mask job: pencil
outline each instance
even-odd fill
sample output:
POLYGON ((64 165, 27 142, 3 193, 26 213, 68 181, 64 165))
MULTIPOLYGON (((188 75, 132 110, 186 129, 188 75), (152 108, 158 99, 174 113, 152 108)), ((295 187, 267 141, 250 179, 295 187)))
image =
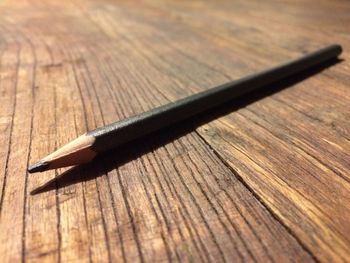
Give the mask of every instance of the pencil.
POLYGON ((151 110, 88 132, 65 145, 28 168, 29 173, 40 172, 52 169, 85 163, 90 161, 98 154, 119 146, 166 127, 194 116, 200 113, 211 109, 229 101, 298 73, 324 62, 335 58, 342 53, 342 49, 340 45, 331 45, 329 46, 304 56, 300 58, 267 70, 219 86, 190 96, 168 104, 155 108, 151 110))

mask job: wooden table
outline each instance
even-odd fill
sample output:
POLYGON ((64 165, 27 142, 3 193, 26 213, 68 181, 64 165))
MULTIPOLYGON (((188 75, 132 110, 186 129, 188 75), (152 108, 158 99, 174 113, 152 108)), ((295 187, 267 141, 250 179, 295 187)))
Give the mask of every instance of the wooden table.
POLYGON ((0 262, 106 262, 111 261, 146 262, 169 261, 219 262, 313 262, 345 262, 350 260, 350 91, 350 3, 344 0, 251 1, 91 1, 19 1, 1 0, 0 5, 0 144, 0 262), (85 131, 286 61, 331 43, 340 43, 344 49, 341 61, 272 87, 269 93, 257 94, 240 102, 236 101, 210 113, 103 156, 93 163, 67 173, 40 194, 31 195, 30 191, 63 173, 63 169, 35 175, 26 174, 26 166, 85 131))

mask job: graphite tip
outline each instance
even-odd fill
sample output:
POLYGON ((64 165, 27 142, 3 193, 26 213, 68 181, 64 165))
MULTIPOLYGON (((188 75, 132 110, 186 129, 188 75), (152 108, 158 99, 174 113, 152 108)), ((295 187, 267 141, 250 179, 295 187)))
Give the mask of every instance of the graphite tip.
POLYGON ((30 173, 41 172, 46 171, 49 167, 49 163, 47 162, 40 161, 28 167, 28 172, 30 173))

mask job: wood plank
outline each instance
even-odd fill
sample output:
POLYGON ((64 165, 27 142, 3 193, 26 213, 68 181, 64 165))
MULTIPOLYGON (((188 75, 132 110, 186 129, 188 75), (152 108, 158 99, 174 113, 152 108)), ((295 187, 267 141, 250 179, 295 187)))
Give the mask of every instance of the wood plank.
MULTIPOLYGON (((226 127, 216 122, 208 126, 202 127, 199 131, 207 140, 239 173, 246 182, 267 202, 274 202, 266 204, 279 214, 283 210, 289 217, 282 220, 298 232, 299 225, 297 222, 291 222, 290 207, 286 207, 285 200, 278 206, 274 203, 276 189, 280 188, 282 196, 286 195, 286 185, 274 185, 269 195, 266 190, 268 185, 261 186, 262 182, 254 176, 254 172, 245 174, 241 167, 248 161, 253 171, 261 173, 260 168, 265 169, 268 177, 267 181, 272 181, 273 177, 277 175, 287 181, 288 185, 298 189, 305 188, 302 193, 298 193, 291 189, 289 200, 300 206, 299 211, 305 211, 305 206, 309 206, 310 212, 301 214, 305 225, 301 232, 314 226, 315 237, 309 234, 305 235, 299 232, 298 236, 304 239, 315 253, 326 260, 335 259, 346 259, 348 255, 348 244, 347 235, 349 231, 347 222, 349 217, 345 212, 349 201, 349 192, 348 179, 349 161, 348 156, 349 146, 347 138, 340 134, 336 134, 328 127, 324 127, 324 123, 310 123, 310 117, 306 118, 303 113, 308 112, 306 108, 297 112, 288 102, 300 108, 302 104, 294 101, 302 97, 307 87, 311 87, 307 81, 300 92, 294 92, 294 96, 289 96, 296 88, 283 92, 272 97, 285 98, 280 103, 274 99, 267 99, 250 106, 247 109, 255 109, 254 116, 249 118, 245 112, 249 110, 242 110, 245 114, 238 112, 238 118, 233 115, 222 120, 226 127), (286 162, 290 176, 278 168, 282 162, 286 162), (274 157, 280 160, 274 166, 268 165, 274 157), (267 130, 261 129, 261 123, 266 119, 270 120, 265 126, 267 130), (254 141, 259 141, 261 156, 254 149, 258 147, 254 141), (289 155, 294 156, 297 152, 299 156, 294 161, 289 155), (296 197, 300 194, 303 201, 296 198, 293 202, 292 196, 296 197), (334 253, 334 242, 339 242, 335 247, 340 250, 334 253), (300 174, 300 180, 296 182, 295 173, 300 174), (241 157, 233 162, 232 158, 237 155, 241 157), (324 246, 325 242, 327 247, 319 251, 319 247, 324 246), (313 156, 318 150, 319 159, 313 156), (242 152, 247 160, 242 162, 242 152), (279 149, 275 143, 284 145, 279 149), (255 160, 263 157, 261 163, 255 160), (264 107, 269 109, 264 115, 264 107), (329 175, 334 179, 329 183, 329 175), (333 194, 336 188, 338 196, 333 194), (317 134, 322 139, 317 141, 317 134), (311 129, 313 134, 306 133, 311 129), (282 126, 284 130, 276 130, 282 126), (280 140, 276 140, 276 132, 280 140), (334 165, 338 171, 332 170, 334 165), (287 155, 281 157, 281 152, 287 155), (268 144, 270 151, 266 150, 268 144), (298 145, 303 146, 298 150, 298 145), (254 179, 259 181, 253 183, 254 179), (236 151, 241 151, 241 155, 236 151), (252 160, 250 156, 255 156, 252 160), (318 184, 323 181, 323 185, 318 184), (258 123, 260 127, 256 127, 258 123)), ((347 99, 346 87, 344 89, 343 98, 326 111, 336 118, 340 118, 338 125, 345 131, 349 130, 347 99)), ((322 102, 327 101, 329 92, 327 86, 321 86, 322 82, 314 77, 312 86, 319 89, 318 93, 322 102)), ((331 88, 341 87, 335 91, 342 93, 341 85, 335 81, 331 88)), ((315 110, 317 116, 322 116, 325 111, 321 109, 315 110)), ((332 83, 330 79, 324 77, 320 79, 332 83)), ((315 107, 314 101, 310 101, 311 106, 315 107)), ((294 216, 299 217, 297 209, 294 216)), ((324 108, 324 104, 318 106, 324 108)))
MULTIPOLYGON (((267 204, 278 216, 284 211, 290 218, 280 217, 305 243, 316 254, 321 258, 328 260, 335 259, 339 260, 346 259, 348 255, 348 244, 347 235, 349 231, 347 222, 349 217, 344 211, 349 203, 349 190, 348 179, 349 161, 347 153, 349 149, 348 139, 341 134, 334 133, 334 128, 324 127, 324 123, 310 123, 310 116, 305 116, 307 109, 296 111, 287 101, 300 107, 301 103, 292 103, 303 95, 310 84, 306 81, 302 86, 306 88, 294 93, 295 97, 289 96, 295 88, 290 92, 283 92, 272 97, 284 98, 283 101, 267 99, 257 105, 268 107, 270 102, 270 109, 264 114, 263 109, 254 105, 247 107, 255 109, 255 118, 243 115, 244 122, 237 125, 238 120, 234 118, 222 118, 229 128, 217 129, 220 125, 215 122, 209 128, 205 126, 198 131, 234 168, 243 160, 238 160, 234 163, 230 162, 232 153, 236 153, 232 147, 237 144, 236 135, 230 134, 229 129, 233 130, 240 135, 252 133, 246 140, 242 152, 249 156, 263 159, 258 165, 269 173, 268 181, 270 176, 279 175, 291 186, 289 199, 296 208, 294 217, 298 218, 296 222, 292 221, 291 212, 285 201, 281 202, 279 207, 275 207, 271 204, 267 204), (276 165, 287 162, 290 176, 284 174, 276 165), (254 150, 256 140, 261 141, 261 158, 254 150), (271 119, 266 125, 267 131, 261 129, 261 124, 257 122, 267 118, 271 119), (270 147, 270 151, 266 151, 266 145, 276 141, 282 143, 283 147, 275 145, 270 147), (276 140, 276 135, 270 138, 271 130, 277 130, 281 125, 284 130, 276 131, 280 140, 276 140), (278 162, 269 168, 269 160, 277 154, 278 162), (318 131, 321 140, 315 139, 315 133, 311 134, 306 133, 310 130, 318 131), (277 115, 289 106, 283 115, 275 118, 273 114, 278 108, 277 115), (300 230, 297 221, 304 220, 306 225, 300 230), (238 133, 239 125, 250 128, 244 129, 243 134, 238 133), (312 228, 313 235, 302 235, 312 228), (310 212, 299 213, 309 206, 310 212), (334 189, 338 190, 341 195, 334 196, 334 189), (297 152, 299 156, 295 160, 288 155, 294 156, 297 152), (328 183, 329 176, 334 176, 332 183, 328 183), (226 142, 228 136, 233 136, 230 143, 226 142), (250 153, 246 148, 250 143, 252 148, 250 153), (295 179, 295 173, 300 174, 300 180, 295 179), (280 151, 286 152, 286 156, 281 156, 280 151), (221 140, 211 138, 217 136, 222 137, 221 140), (334 241, 338 250, 334 251, 334 241), (258 130, 257 135, 251 131, 258 130), (292 189, 298 188, 297 193, 292 189), (324 250, 319 251, 320 245, 324 250), (219 132, 224 129, 223 135, 219 132)), ((192 52, 197 48, 193 45, 188 45, 186 49, 180 50, 176 49, 176 43, 181 43, 183 37, 197 34, 183 26, 168 24, 158 25, 155 21, 159 20, 158 16, 165 17, 166 13, 146 9, 149 13, 143 16, 133 10, 126 15, 134 20, 127 20, 127 32, 124 26, 119 26, 115 23, 113 30, 124 29, 120 34, 129 35, 129 41, 133 43, 131 33, 139 37, 156 32, 157 40, 165 39, 166 45, 162 42, 157 44, 156 48, 147 45, 147 41, 137 44, 138 51, 144 45, 156 52, 164 63, 162 67, 163 72, 173 77, 179 76, 178 72, 189 72, 181 75, 178 79, 186 84, 190 82, 190 86, 203 86, 203 82, 208 83, 207 75, 211 81, 215 80, 217 70, 209 67, 207 62, 197 61, 201 58, 192 52), (173 54, 169 52, 169 46, 177 50, 173 54), (167 58, 161 56, 167 53, 167 58), (196 77, 197 72, 202 75, 196 77)), ((336 91, 344 96, 336 104, 326 110, 339 119, 338 124, 341 130, 349 131, 349 122, 346 122, 348 110, 348 93, 345 87, 334 81, 332 86, 333 90, 328 91, 329 86, 322 86, 322 81, 332 82, 326 74, 320 78, 313 78, 312 87, 316 87, 313 96, 316 92, 321 95, 320 102, 327 101, 328 93, 333 92, 335 84, 340 87, 336 91)), ((260 181, 253 186, 263 188, 255 190, 257 194, 268 201, 272 198, 276 198, 274 191, 281 187, 280 192, 286 194, 285 185, 275 185, 269 195, 260 181)), ((116 8, 109 10, 112 14, 122 16, 122 10, 116 8)), ((251 179, 252 173, 242 178, 252 187, 251 179)), ((219 79, 227 76, 230 68, 219 75, 219 79)), ((198 9, 182 8, 181 14, 189 10, 197 12, 198 9)), ((313 115, 322 116, 325 111, 320 109, 313 115)), ((278 58, 287 53, 286 52, 274 54, 273 58, 278 58)), ((105 13, 101 20, 107 20, 112 23, 112 18, 107 19, 105 13)), ((221 10, 220 17, 225 17, 225 11, 221 10)), ((314 108, 317 101, 312 100, 311 104, 314 108)), ((210 9, 207 14, 212 15, 214 10, 210 9)), ((316 35, 318 40, 323 35, 316 35)), ((245 71, 239 68, 234 71, 245 71)), ((256 166, 256 172, 261 172, 256 166)), ((318 106, 324 108, 324 104, 318 106)))
POLYGON ((105 156, 79 169, 75 169, 53 184, 52 190, 31 196, 30 190, 63 173, 66 169, 30 176, 24 171, 27 165, 85 131, 140 112, 286 60, 328 43, 330 33, 348 50, 349 31, 345 25, 349 20, 349 6, 341 1, 321 1, 317 9, 307 0, 282 4, 269 1, 262 5, 257 1, 183 2, 161 1, 22 1, 0 3, 0 49, 2 53, 0 71, 0 142, 3 146, 0 152, 0 246, 1 262, 25 261, 40 262, 120 262, 168 261, 229 262, 282 262, 345 261, 349 256, 349 172, 349 119, 348 64, 346 60, 303 82, 196 128, 197 122, 187 122, 180 127, 162 132, 105 156), (324 16, 330 9, 334 15, 324 16))
MULTIPOLYGON (((128 63, 123 65, 113 64, 109 65, 109 61, 105 59, 101 61, 101 58, 97 57, 99 64, 86 62, 86 68, 84 65, 80 65, 81 69, 84 69, 86 75, 93 76, 91 79, 92 85, 99 89, 103 88, 103 80, 97 73, 102 70, 107 74, 103 77, 114 78, 122 78, 116 83, 119 83, 119 88, 123 91, 121 94, 122 98, 113 97, 113 100, 108 100, 108 96, 114 96, 107 92, 104 93, 100 92, 101 96, 97 97, 97 109, 96 117, 100 114, 104 122, 110 122, 113 118, 109 111, 115 107, 115 109, 116 113, 121 112, 127 116, 133 113, 130 109, 129 105, 131 104, 136 108, 135 112, 142 111, 142 105, 150 105, 146 103, 155 103, 159 104, 159 102, 152 102, 153 95, 146 101, 147 95, 135 97, 137 96, 127 95, 133 90, 133 92, 140 92, 145 85, 152 85, 144 79, 133 63, 128 63), (99 108, 98 105, 103 103, 104 107, 99 108), (128 68, 132 66, 133 72, 128 68), (135 78, 134 74, 137 74, 138 78, 135 78), (119 108, 114 106, 119 104, 119 108), (136 97, 136 101, 132 99, 136 97), (102 113, 105 109, 106 113, 102 113), (124 105, 126 101, 128 104, 124 105), (106 119, 107 117, 111 120, 106 119)), ((150 171, 147 173, 139 173, 134 164, 130 163, 125 164, 126 168, 120 167, 121 171, 110 171, 108 175, 112 174, 109 184, 113 185, 112 192, 113 196, 121 196, 113 201, 118 204, 118 200, 124 200, 125 204, 120 207, 116 212, 120 214, 120 210, 125 209, 124 215, 127 219, 123 219, 122 215, 117 216, 123 221, 117 224, 119 225, 124 225, 123 220, 126 222, 130 222, 134 217, 138 217, 140 212, 136 207, 143 207, 143 211, 149 206, 144 198, 155 195, 152 195, 146 191, 147 186, 146 182, 142 181, 142 177, 147 175, 150 171), (123 179, 126 175, 127 179, 123 179), (132 191, 132 195, 128 194, 132 191)), ((147 220, 138 222, 137 231, 135 226, 131 225, 127 231, 121 233, 121 239, 125 241, 125 236, 135 235, 132 239, 135 250, 134 255, 130 252, 127 256, 137 258, 142 256, 146 258, 172 258, 175 256, 181 258, 188 256, 180 248, 180 252, 175 252, 171 251, 177 246, 160 249, 159 254, 155 251, 152 251, 152 247, 156 245, 149 244, 145 246, 141 239, 149 239, 146 237, 150 235, 149 231, 155 227, 156 223, 154 220, 160 220, 157 215, 153 216, 151 212, 154 211, 154 204, 151 204, 149 212, 145 213, 147 220), (161 255, 168 250, 169 250, 167 255, 161 255)), ((164 246, 169 246, 170 241, 164 241, 164 238, 168 235, 160 233, 159 240, 157 243, 164 242, 164 246)), ((161 172, 160 168, 152 168, 159 170, 158 173, 161 173, 160 177, 166 177, 168 173, 161 172)), ((194 258, 204 258, 201 254, 197 255, 194 255, 194 258)), ((210 244, 208 244, 209 247, 200 253, 204 253, 211 248, 210 244)), ((189 244, 188 247, 199 246, 195 244, 189 244)), ((157 240, 154 233, 151 235, 153 239, 157 240)), ((187 217, 191 210, 186 209, 187 217)), ((200 230, 189 230, 192 232, 196 233, 200 230)), ((123 54, 121 52, 118 58, 122 58, 123 54)), ((113 83, 117 81, 111 81, 111 80, 106 83, 113 83)), ((187 204, 190 200, 181 202, 187 204)), ((179 230, 184 236, 184 230, 179 230)), ((218 252, 212 252, 220 253, 221 248, 218 248, 218 252)), ((186 192, 184 192, 182 196, 186 197, 186 192)), ((94 54, 92 50, 90 50, 90 54, 94 54)), ((151 161, 150 165, 155 166, 151 161)), ((128 248, 133 244, 128 244, 128 248)), ((233 256, 229 254, 225 257, 233 256)), ((178 169, 176 173, 180 173, 178 169)), ((171 174, 175 174, 173 170, 171 174)), ((108 55, 102 57, 109 57, 108 55)), ((163 155, 160 156, 164 159, 163 155)), ((175 238, 178 239, 182 236, 175 238)), ((187 226, 190 223, 186 223, 187 226)), ((157 187, 161 189, 160 186, 157 187)), ((189 189, 193 191, 192 188, 189 189)))
MULTIPOLYGON (((27 41, 31 47, 33 70, 33 94, 32 98, 33 102, 31 146, 29 162, 41 157, 45 152, 54 150, 56 146, 56 139, 55 122, 55 109, 52 107, 55 103, 55 91, 54 84, 52 80, 52 62, 50 53, 40 38, 35 38, 28 34, 27 41)), ((32 198, 27 197, 24 210, 24 216, 26 224, 24 230, 24 244, 22 257, 34 262, 39 259, 43 262, 51 262, 59 260, 60 236, 58 228, 59 224, 58 211, 56 206, 57 200, 57 196, 53 194, 43 193, 42 197, 37 196, 32 198)), ((55 172, 51 171, 41 176, 34 177, 28 176, 27 183, 26 195, 29 196, 29 191, 38 184, 41 184, 55 176, 55 172)))

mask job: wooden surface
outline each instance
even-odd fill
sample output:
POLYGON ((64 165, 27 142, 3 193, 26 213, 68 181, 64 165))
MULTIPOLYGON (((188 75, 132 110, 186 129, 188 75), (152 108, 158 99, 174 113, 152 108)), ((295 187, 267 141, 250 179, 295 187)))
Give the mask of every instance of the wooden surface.
POLYGON ((99 1, 19 1, 1 0, 0 5, 0 171, 0 262, 120 262, 192 261, 197 262, 350 262, 350 110, 349 106, 350 56, 350 3, 344 0, 253 1, 99 1), (40 194, 30 196, 30 191, 65 171, 61 170, 32 175, 26 173, 27 165, 46 155, 62 144, 91 129, 288 60, 331 43, 343 44, 343 60, 309 76, 283 83, 277 92, 232 105, 153 136, 111 153, 84 167, 69 172, 40 194))

